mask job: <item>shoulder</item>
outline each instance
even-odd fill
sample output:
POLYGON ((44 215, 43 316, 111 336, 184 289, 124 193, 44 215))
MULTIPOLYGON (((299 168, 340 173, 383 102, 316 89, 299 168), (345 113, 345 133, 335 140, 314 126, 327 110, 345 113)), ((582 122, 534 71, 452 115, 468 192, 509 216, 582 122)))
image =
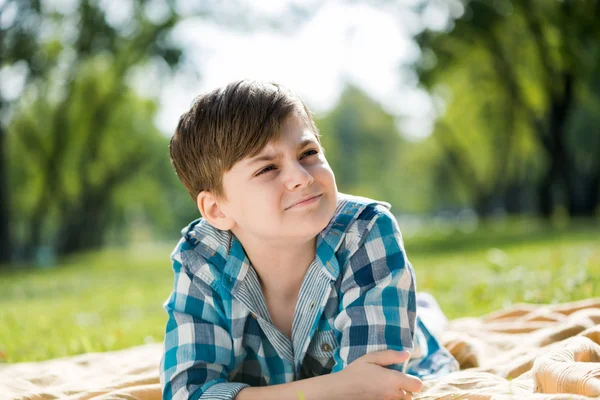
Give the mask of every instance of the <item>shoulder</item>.
POLYGON ((219 230, 213 227, 205 220, 201 218, 191 222, 191 223, 181 230, 181 238, 170 255, 174 271, 177 273, 184 272, 189 275, 197 277, 211 286, 220 280, 224 266, 229 256, 230 247, 232 238, 230 232, 219 230))
POLYGON ((369 236, 378 235, 385 235, 388 233, 399 232, 396 220, 390 210, 391 206, 389 203, 364 197, 344 194, 339 194, 338 203, 338 207, 330 224, 331 230, 327 232, 328 234, 339 235, 341 239, 336 247, 337 252, 344 253, 348 256, 356 252, 369 236), (331 232, 336 230, 339 232, 331 232))
MULTIPOLYGON (((398 284, 398 287, 410 287, 415 278, 405 253, 401 234, 396 219, 392 213, 388 204, 381 202, 360 199, 357 203, 363 205, 357 212, 356 217, 348 227, 339 247, 336 252, 336 257, 340 267, 341 276, 340 291, 346 293, 351 289, 359 289, 355 294, 363 293, 381 282, 387 282, 385 286, 398 284)), ((349 296, 345 301, 353 297, 349 296)))
POLYGON ((395 218, 391 212, 391 205, 386 202, 360 197, 352 196, 355 198, 350 200, 356 204, 364 205, 363 207, 357 215, 356 219, 350 227, 352 229, 356 231, 359 235, 363 235, 369 232, 374 225, 382 225, 395 224, 396 222, 395 218))

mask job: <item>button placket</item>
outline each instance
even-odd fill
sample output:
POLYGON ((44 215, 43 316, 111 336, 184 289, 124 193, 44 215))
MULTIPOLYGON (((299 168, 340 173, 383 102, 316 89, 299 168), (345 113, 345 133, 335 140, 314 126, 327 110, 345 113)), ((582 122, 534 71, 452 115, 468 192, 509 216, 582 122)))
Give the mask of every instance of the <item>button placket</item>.
POLYGON ((328 343, 322 343, 321 348, 322 351, 328 353, 326 352, 330 352, 332 349, 331 345, 328 343))
POLYGON ((310 268, 307 276, 310 280, 304 288, 302 286, 298 304, 307 311, 294 316, 299 320, 294 322, 295 327, 293 334, 294 355, 296 366, 296 373, 299 374, 302 362, 314 335, 316 328, 318 319, 321 317, 325 303, 329 297, 332 289, 331 280, 328 275, 324 272, 322 264, 315 260, 315 262, 310 268))

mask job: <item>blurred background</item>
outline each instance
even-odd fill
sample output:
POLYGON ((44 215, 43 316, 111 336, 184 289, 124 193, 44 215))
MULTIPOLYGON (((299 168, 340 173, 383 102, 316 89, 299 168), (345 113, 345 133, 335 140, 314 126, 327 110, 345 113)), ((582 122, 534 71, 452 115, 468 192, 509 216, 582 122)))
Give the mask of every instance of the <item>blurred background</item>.
POLYGON ((199 93, 241 78, 275 81, 296 91, 313 112, 340 191, 389 201, 403 231, 407 252, 417 272, 418 289, 433 292, 450 318, 475 316, 522 301, 545 303, 600 296, 600 1, 590 0, 287 0, 276 2, 253 0, 220 1, 148 0, 0 0, 0 362, 32 361, 90 351, 104 351, 162 340, 166 315, 160 306, 173 287, 169 256, 184 226, 200 215, 170 166, 167 146, 179 118, 199 93))

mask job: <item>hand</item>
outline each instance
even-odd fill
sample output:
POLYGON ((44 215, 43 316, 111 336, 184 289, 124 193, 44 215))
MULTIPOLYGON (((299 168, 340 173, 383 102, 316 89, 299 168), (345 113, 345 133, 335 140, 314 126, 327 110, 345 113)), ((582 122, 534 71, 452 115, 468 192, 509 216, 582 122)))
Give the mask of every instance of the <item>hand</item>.
POLYGON ((339 381, 346 400, 361 400, 365 399, 380 400, 412 400, 411 392, 419 392, 423 386, 420 379, 385 367, 392 364, 401 364, 410 358, 410 353, 403 351, 386 350, 367 354, 359 358, 338 373, 340 377, 339 381))

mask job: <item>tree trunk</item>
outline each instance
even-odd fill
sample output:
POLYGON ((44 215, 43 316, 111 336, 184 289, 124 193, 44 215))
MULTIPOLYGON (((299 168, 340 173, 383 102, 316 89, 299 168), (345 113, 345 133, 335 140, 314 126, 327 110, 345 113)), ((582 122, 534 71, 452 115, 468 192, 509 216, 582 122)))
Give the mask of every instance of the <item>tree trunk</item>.
POLYGON ((543 178, 538 187, 538 202, 539 212, 541 216, 545 219, 549 219, 551 217, 554 207, 554 202, 553 198, 552 191, 553 174, 549 171, 545 177, 543 178))
POLYGON ((553 91, 552 93, 548 121, 547 136, 541 138, 550 164, 545 176, 542 180, 539 187, 539 206, 541 215, 546 218, 550 217, 554 207, 556 199, 553 199, 553 186, 555 186, 559 193, 564 195, 567 209, 570 209, 569 201, 575 189, 570 174, 572 169, 570 157, 568 155, 565 141, 567 121, 573 101, 573 91, 574 77, 569 71, 562 74, 563 86, 560 91, 553 91))
POLYGON ((90 250, 101 247, 105 238, 105 233, 108 227, 112 204, 111 199, 118 186, 126 182, 139 171, 148 156, 147 151, 140 150, 137 154, 127 156, 120 166, 115 167, 107 175, 103 181, 95 186, 85 180, 81 195, 76 204, 65 202, 60 205, 63 224, 59 230, 59 239, 57 245, 57 253, 62 256, 81 251, 90 250))
POLYGON ((570 215, 580 217, 591 217, 594 215, 599 202, 600 184, 600 172, 596 171, 595 173, 589 173, 579 172, 573 183, 574 190, 570 193, 569 210, 570 215))
POLYGON ((524 214, 527 208, 527 204, 525 204, 525 199, 524 186, 522 182, 518 181, 514 181, 510 183, 503 193, 503 202, 504 208, 508 214, 524 214))
POLYGON ((477 215, 484 218, 490 216, 493 209, 491 202, 491 196, 481 193, 475 196, 475 198, 473 203, 475 211, 477 215))
POLYGON ((47 215, 53 204, 64 195, 64 190, 60 175, 62 166, 65 158, 64 155, 67 149, 68 133, 67 111, 70 105, 73 94, 74 81, 70 80, 67 95, 62 101, 53 118, 50 134, 52 135, 53 139, 52 147, 46 159, 40 161, 44 167, 43 172, 45 174, 42 180, 42 189, 33 210, 31 219, 27 222, 30 229, 28 237, 25 241, 25 256, 33 259, 38 248, 44 241, 44 234, 48 220, 47 215))
POLYGON ((8 182, 7 137, 3 126, 0 123, 0 265, 4 265, 10 263, 12 254, 11 225, 9 208, 10 206, 10 194, 8 182))
POLYGON ((57 252, 61 257, 83 251, 96 249, 101 247, 103 243, 104 235, 107 225, 107 200, 102 198, 88 199, 82 203, 83 208, 69 216, 69 223, 64 225, 60 233, 60 240, 57 246, 57 252))

